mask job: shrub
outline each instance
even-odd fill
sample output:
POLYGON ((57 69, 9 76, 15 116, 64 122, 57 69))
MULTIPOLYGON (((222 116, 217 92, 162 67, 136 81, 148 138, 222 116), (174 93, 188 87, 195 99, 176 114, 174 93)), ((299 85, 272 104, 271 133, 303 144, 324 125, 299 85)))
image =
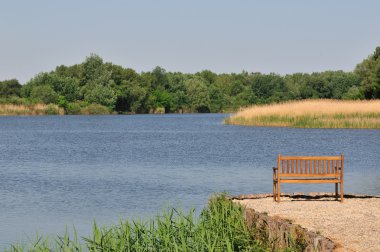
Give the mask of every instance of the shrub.
POLYGON ((30 96, 33 99, 35 99, 42 102, 46 104, 51 103, 55 103, 57 102, 59 97, 58 94, 49 86, 46 85, 42 86, 37 86, 32 88, 30 96))
POLYGON ((81 109, 82 109, 80 105, 77 103, 68 103, 65 110, 66 114, 72 115, 76 115, 81 114, 81 109))
POLYGON ((63 113, 63 109, 60 108, 56 105, 52 104, 48 104, 44 110, 44 113, 47 115, 62 115, 63 113))
POLYGON ((110 111, 108 107, 98 104, 93 103, 82 109, 82 114, 93 115, 103 115, 110 114, 110 111))

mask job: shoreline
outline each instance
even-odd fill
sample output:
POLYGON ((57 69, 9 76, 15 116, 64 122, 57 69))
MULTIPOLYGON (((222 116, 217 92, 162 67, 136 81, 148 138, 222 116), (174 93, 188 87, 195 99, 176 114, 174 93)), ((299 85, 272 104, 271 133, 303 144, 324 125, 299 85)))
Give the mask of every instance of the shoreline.
POLYGON ((283 103, 263 105, 255 105, 244 109, 224 120, 225 124, 244 126, 251 126, 256 127, 260 126, 273 127, 308 128, 341 128, 364 129, 380 129, 380 100, 340 100, 318 99, 305 100, 291 101, 283 103))
MULTIPOLYGON (((241 195, 230 197, 231 200, 245 206, 248 210, 256 212, 260 214, 269 216, 271 220, 280 220, 279 228, 283 227, 284 223, 297 225, 314 234, 320 235, 330 240, 336 244, 334 249, 325 251, 376 251, 380 250, 380 241, 375 237, 380 237, 380 196, 376 195, 350 194, 345 194, 345 202, 341 203, 335 200, 333 193, 310 193, 307 195, 300 193, 284 194, 280 196, 285 199, 279 204, 273 201, 272 194, 259 194, 241 195)), ((272 236, 277 235, 271 231, 272 236)))
POLYGON ((236 113, 233 111, 226 111, 211 113, 212 112, 207 113, 191 112, 183 111, 166 113, 164 112, 160 113, 156 112, 140 113, 127 112, 119 113, 116 111, 112 111, 107 108, 103 107, 98 108, 88 109, 90 106, 85 107, 75 113, 68 113, 64 108, 59 106, 55 104, 45 104, 41 103, 26 105, 20 105, 9 103, 5 104, 0 104, 0 117, 11 116, 64 116, 71 115, 69 116, 84 115, 88 116, 101 115, 160 115, 173 114, 177 115, 186 114, 227 114, 225 115, 236 113))

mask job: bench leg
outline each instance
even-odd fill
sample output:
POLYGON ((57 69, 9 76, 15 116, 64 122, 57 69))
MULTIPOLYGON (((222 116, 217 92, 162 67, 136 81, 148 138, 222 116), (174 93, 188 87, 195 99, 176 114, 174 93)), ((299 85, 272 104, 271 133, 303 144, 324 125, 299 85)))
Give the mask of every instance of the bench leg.
POLYGON ((338 183, 335 183, 335 197, 338 202, 338 183))
POLYGON ((278 180, 277 183, 277 202, 280 203, 280 184, 278 180))
POLYGON ((340 184, 340 199, 341 197, 340 202, 343 203, 344 196, 343 181, 341 181, 340 184))

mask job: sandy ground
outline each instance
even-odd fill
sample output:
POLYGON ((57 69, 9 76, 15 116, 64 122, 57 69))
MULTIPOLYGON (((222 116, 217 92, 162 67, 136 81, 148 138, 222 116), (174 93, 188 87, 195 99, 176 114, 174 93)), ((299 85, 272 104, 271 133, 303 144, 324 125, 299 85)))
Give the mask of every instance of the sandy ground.
POLYGON ((275 203, 271 197, 265 197, 267 198, 253 199, 233 200, 242 204, 259 212, 266 212, 271 216, 278 216, 282 218, 291 220, 294 223, 298 224, 307 229, 316 232, 334 241, 338 246, 337 251, 380 251, 380 198, 346 198, 343 204, 330 198, 312 199, 298 199, 286 197, 281 197, 281 204, 275 203))

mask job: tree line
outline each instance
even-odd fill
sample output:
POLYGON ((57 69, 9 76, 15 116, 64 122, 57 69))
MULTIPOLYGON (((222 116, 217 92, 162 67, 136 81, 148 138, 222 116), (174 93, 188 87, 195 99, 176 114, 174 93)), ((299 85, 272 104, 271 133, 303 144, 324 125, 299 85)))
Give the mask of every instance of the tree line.
POLYGON ((335 71, 329 71, 313 73, 295 73, 282 76, 274 73, 267 74, 246 72, 226 74, 219 74, 206 70, 192 74, 177 72, 168 72, 164 69, 157 66, 152 71, 139 73, 132 69, 106 62, 99 56, 95 54, 88 56, 83 63, 70 66, 61 65, 56 67, 54 71, 39 73, 22 86, 17 79, 0 81, 0 103, 25 104, 43 103, 48 104, 56 104, 65 109, 66 114, 80 114, 82 109, 89 106, 93 108, 104 112, 127 113, 155 113, 224 112, 235 111, 239 108, 254 104, 262 104, 313 98, 340 99, 375 99, 380 98, 380 47, 377 47, 374 53, 357 65, 353 72, 335 71))

